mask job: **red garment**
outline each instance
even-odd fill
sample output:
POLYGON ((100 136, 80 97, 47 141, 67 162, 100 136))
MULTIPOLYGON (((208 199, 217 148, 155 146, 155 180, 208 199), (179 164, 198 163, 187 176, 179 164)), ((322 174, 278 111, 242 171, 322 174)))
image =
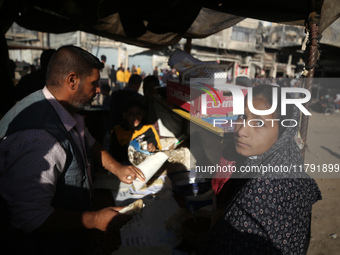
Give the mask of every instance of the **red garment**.
POLYGON ((215 195, 219 194, 225 184, 231 177, 233 173, 232 169, 233 170, 236 171, 236 162, 240 163, 241 162, 245 159, 235 151, 235 145, 233 139, 231 142, 227 144, 225 148, 222 151, 221 156, 219 162, 219 164, 221 171, 218 171, 215 176, 211 183, 212 185, 212 189, 214 190, 215 194, 215 195))
MULTIPOLYGON (((228 171, 224 172, 222 170, 221 172, 217 172, 214 178, 211 183, 212 184, 212 188, 214 191, 216 196, 219 192, 220 192, 223 186, 230 178, 232 174, 232 171, 228 171)), ((231 170, 231 167, 235 167, 236 163, 236 161, 229 161, 222 156, 224 155, 221 155, 219 163, 219 166, 223 167, 226 166, 231 170)))

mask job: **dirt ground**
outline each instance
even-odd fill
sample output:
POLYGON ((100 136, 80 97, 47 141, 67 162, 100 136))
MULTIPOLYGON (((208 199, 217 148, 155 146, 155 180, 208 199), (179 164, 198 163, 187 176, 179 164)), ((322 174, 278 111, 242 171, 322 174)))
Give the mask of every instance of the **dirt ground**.
MULTIPOLYGON (((315 178, 322 193, 323 200, 319 201, 313 206, 312 217, 312 232, 310 245, 307 255, 317 255, 340 254, 340 172, 337 175, 332 177, 328 174, 323 175, 322 178, 315 178)), ((328 115, 312 112, 312 115, 309 119, 307 142, 309 150, 305 155, 305 163, 310 164, 340 164, 340 113, 335 113, 328 115)))

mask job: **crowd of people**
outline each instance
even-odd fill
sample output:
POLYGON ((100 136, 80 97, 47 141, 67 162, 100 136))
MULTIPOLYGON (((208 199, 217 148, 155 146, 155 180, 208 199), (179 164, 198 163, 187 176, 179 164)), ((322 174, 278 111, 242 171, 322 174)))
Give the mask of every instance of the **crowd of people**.
POLYGON ((328 94, 324 94, 326 95, 321 95, 314 105, 312 107, 313 110, 317 112, 322 113, 326 115, 329 115, 333 113, 339 113, 340 103, 340 94, 337 94, 333 97, 332 97, 328 94))
MULTIPOLYGON (((141 149, 152 153, 162 149, 159 134, 153 124, 157 118, 152 110, 152 99, 171 74, 163 70, 161 77, 157 68, 152 75, 143 77, 139 66, 129 69, 108 67, 105 55, 100 60, 85 50, 74 46, 64 46, 53 52, 47 66, 44 84, 16 103, 0 121, 0 229, 6 233, 1 241, 10 249, 10 254, 79 254, 84 241, 84 232, 89 229, 108 231, 113 228, 118 229, 132 217, 118 213, 121 207, 106 207, 99 210, 93 210, 93 182, 95 167, 99 166, 119 178, 121 182, 131 184, 135 179, 145 180, 143 172, 128 161, 127 148, 131 142, 138 143, 141 149), (106 150, 102 141, 97 141, 87 129, 82 111, 93 104, 94 100, 110 110, 109 136, 109 146, 106 150), (112 84, 120 89, 112 91, 112 84), (139 93, 141 86, 144 93, 139 93), (98 99, 99 93, 104 97, 98 99)), ((270 173, 263 175, 239 172, 217 174, 212 181, 217 207, 210 230, 205 239, 195 250, 198 254, 306 254, 309 242, 312 205, 321 198, 317 183, 302 171, 297 173, 270 173)), ((286 116, 282 116, 280 106, 274 113, 264 116, 252 115, 245 98, 245 113, 239 116, 233 136, 233 142, 226 147, 221 154, 223 165, 258 167, 265 165, 278 166, 303 166, 303 159, 294 138, 298 130, 298 124, 291 128, 269 120, 284 118, 299 124, 299 108, 289 104, 286 116), (241 124, 243 120, 260 118, 263 124, 257 127, 241 124)), ((264 111, 272 105, 272 89, 276 84, 253 86, 253 107, 264 111)))

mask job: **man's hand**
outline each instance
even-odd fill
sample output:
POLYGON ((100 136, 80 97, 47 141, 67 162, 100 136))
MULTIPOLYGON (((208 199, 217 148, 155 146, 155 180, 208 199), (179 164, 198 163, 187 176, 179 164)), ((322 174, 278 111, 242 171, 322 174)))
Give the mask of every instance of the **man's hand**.
POLYGON ((83 223, 85 228, 89 228, 89 229, 93 228, 97 229, 101 231, 107 231, 111 229, 118 229, 120 228, 128 222, 131 218, 131 216, 120 214, 121 213, 117 212, 125 207, 108 207, 98 211, 90 212, 85 212, 83 215, 83 223))
POLYGON ((128 222, 131 218, 132 217, 127 215, 121 214, 118 211, 124 208, 122 207, 108 207, 96 212, 96 228, 102 231, 107 231, 111 229, 118 229, 120 228, 128 222))
POLYGON ((129 184, 130 184, 137 178, 138 178, 143 181, 145 180, 145 177, 142 171, 138 168, 134 166, 129 166, 121 165, 115 172, 116 176, 123 182, 129 184))
POLYGON ((45 222, 36 229, 35 232, 44 233, 60 233, 77 230, 84 228, 89 229, 97 229, 103 231, 107 231, 111 229, 118 229, 124 225, 127 221, 131 219, 131 216, 122 214, 118 212, 125 207, 109 207, 96 211, 87 211, 83 212, 77 211, 71 211, 58 208, 55 208, 53 213, 45 220, 45 222))
POLYGON ((106 151, 104 149, 97 141, 91 149, 92 154, 94 158, 98 163, 98 164, 103 166, 104 168, 105 169, 109 171, 118 177, 121 181, 125 183, 130 184, 138 177, 140 180, 145 181, 145 177, 142 171, 136 167, 134 166, 128 166, 122 165, 118 162, 106 151))

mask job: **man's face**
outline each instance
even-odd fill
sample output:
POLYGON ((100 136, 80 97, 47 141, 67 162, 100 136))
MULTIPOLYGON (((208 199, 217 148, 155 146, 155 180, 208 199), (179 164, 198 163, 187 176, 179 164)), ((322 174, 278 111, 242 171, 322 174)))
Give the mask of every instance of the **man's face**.
MULTIPOLYGON (((266 121, 266 119, 277 119, 273 114, 260 116, 254 114, 250 112, 246 104, 244 115, 240 115, 237 122, 241 124, 236 124, 234 134, 235 146, 238 153, 244 156, 257 156, 262 154, 269 150, 278 138, 279 130, 278 121, 266 121), (248 121, 253 119, 262 120, 264 124, 262 127, 262 121, 254 121, 250 122, 250 126, 248 125, 248 121), (245 125, 242 125, 243 120, 245 120, 245 125), (259 127, 251 127, 257 125, 258 123, 259 127)), ((255 109, 260 110, 266 110, 270 108, 270 106, 267 101, 267 100, 262 97, 257 97, 253 99, 253 105, 255 109)))
POLYGON ((100 92, 99 84, 98 82, 100 77, 99 70, 93 68, 91 74, 83 78, 80 78, 79 84, 75 92, 71 97, 70 103, 72 107, 76 109, 76 110, 80 110, 84 109, 85 106, 90 106, 96 94, 100 92))

